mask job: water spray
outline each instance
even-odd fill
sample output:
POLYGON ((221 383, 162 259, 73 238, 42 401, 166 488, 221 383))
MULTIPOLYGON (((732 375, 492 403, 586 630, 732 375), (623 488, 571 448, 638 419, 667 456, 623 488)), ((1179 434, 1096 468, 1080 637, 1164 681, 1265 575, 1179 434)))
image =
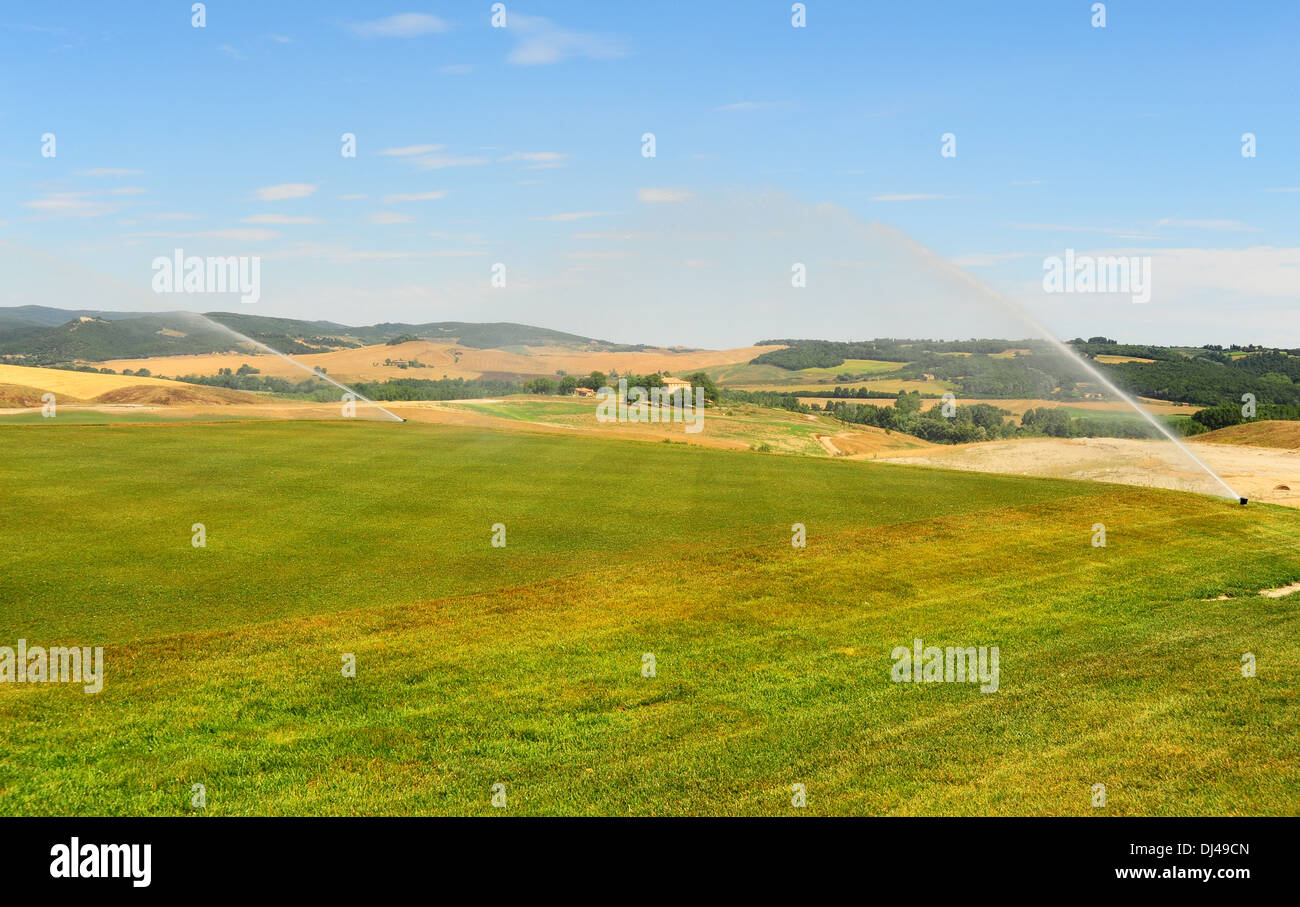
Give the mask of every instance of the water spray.
POLYGON ((1075 362, 1105 388, 1127 403, 1141 416, 1219 484, 1227 492, 1223 496, 1237 499, 1243 507, 1247 504, 1247 498, 1241 496, 1221 477, 1185 445, 1168 426, 1138 404, 1136 400, 1120 389, 1089 361, 1035 320, 1015 302, 898 231, 876 224, 876 228, 895 234, 913 253, 928 263, 957 278, 995 302, 1051 344, 1061 353, 1075 362))
POLYGON ((379 404, 333 378, 318 369, 312 368, 278 351, 263 343, 199 313, 184 311, 178 313, 196 318, 216 327, 244 342, 281 359, 317 378, 327 382, 358 399, 374 407, 394 421, 405 423, 405 419, 396 415, 379 404))

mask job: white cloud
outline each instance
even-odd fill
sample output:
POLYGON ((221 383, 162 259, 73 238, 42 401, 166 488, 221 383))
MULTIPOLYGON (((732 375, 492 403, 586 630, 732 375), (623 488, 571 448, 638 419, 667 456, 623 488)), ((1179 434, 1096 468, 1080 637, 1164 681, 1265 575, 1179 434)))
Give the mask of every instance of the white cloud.
POLYGON ((42 198, 22 203, 23 207, 54 217, 69 217, 84 218, 97 217, 114 213, 119 210, 119 206, 93 200, 88 192, 61 192, 48 194, 42 198))
POLYGON ((1300 282, 1300 248, 1257 246, 1243 249, 1192 248, 1158 249, 1135 247, 1116 250, 1099 250, 1086 253, 1092 255, 1150 256, 1153 302, 1178 302, 1183 296, 1198 292, 1225 291, 1235 296, 1293 297, 1300 282))
POLYGON ((579 240, 604 240, 625 241, 653 239, 658 235, 652 232, 586 232, 572 234, 572 238, 579 240))
POLYGON ((995 265, 1001 262, 1027 257, 1030 253, 1024 252, 1015 252, 1013 253, 994 253, 988 254, 974 253, 950 259, 951 263, 959 267, 987 267, 995 265))
POLYGON ((324 222, 318 218, 302 216, 294 216, 279 214, 259 214, 241 219, 241 223, 260 224, 285 225, 318 224, 324 222))
POLYGON ((376 152, 382 156, 394 156, 401 157, 426 154, 433 152, 444 150, 446 146, 441 144, 435 145, 416 145, 390 148, 376 152))
POLYGON ((621 43, 615 39, 591 33, 565 29, 544 18, 514 14, 508 20, 508 31, 520 38, 507 57, 508 62, 517 65, 547 65, 578 57, 590 59, 611 59, 625 56, 626 52, 621 43))
POLYGON ((486 252, 474 250, 436 250, 423 252, 375 250, 377 251, 366 251, 344 252, 332 256, 335 260, 347 262, 379 260, 379 261, 482 256, 486 252))
POLYGON ((414 218, 410 215, 402 214, 394 212, 378 212, 369 216, 367 219, 369 223, 379 225, 389 225, 407 223, 413 222, 414 218))
POLYGON ((229 44, 222 44, 217 47, 218 51, 226 54, 237 60, 244 60, 244 55, 229 44))
POLYGON ((522 168, 526 170, 543 169, 549 169, 564 166, 564 161, 570 156, 566 153, 546 151, 538 152, 523 152, 517 151, 498 158, 498 163, 529 162, 529 166, 522 168))
POLYGON ((780 106, 774 102, 766 102, 744 101, 718 106, 713 109, 716 111, 750 111, 770 108, 780 106))
POLYGON ((603 215, 607 212, 593 211, 586 212, 575 212, 559 213, 550 215, 530 218, 536 221, 557 222, 569 222, 603 215))
POLYGON ((446 191, 429 191, 431 192, 403 194, 391 194, 383 197, 383 203, 387 204, 416 201, 435 200, 443 198, 448 194, 446 191))
POLYGON ((452 167, 477 166, 487 164, 488 160, 484 158, 458 157, 436 155, 416 158, 414 162, 419 169, 428 170, 434 170, 452 167))
POLYGON ((1260 228, 1250 226, 1235 220, 1195 219, 1190 220, 1167 218, 1157 222, 1156 227, 1171 226, 1185 228, 1201 229, 1231 232, 1260 232, 1260 228))
POLYGON ((1147 232, 1140 228, 1132 227, 1102 227, 1033 223, 1016 223, 1011 225, 1015 229, 1029 230, 1039 232, 1074 233, 1095 233, 1104 234, 1124 239, 1148 239, 1152 238, 1147 232))
POLYGON ((456 234, 434 231, 427 234, 433 238, 447 240, 460 240, 474 242, 480 242, 484 238, 482 234, 456 234))
POLYGON ((198 236, 239 241, 258 242, 277 238, 281 235, 275 231, 250 229, 226 229, 200 233, 198 236))
POLYGON ((921 193, 913 193, 911 194, 891 194, 872 196, 869 200, 877 202, 899 202, 906 201, 952 199, 957 197, 952 195, 921 193))
POLYGON ((644 203, 670 203, 684 201, 692 197, 692 193, 686 190, 669 188, 642 188, 637 191, 638 200, 644 203))
POLYGON ((79 176, 95 178, 106 177, 118 177, 132 175, 141 175, 143 171, 130 169, 112 168, 96 168, 92 169, 76 171, 75 175, 79 176))
POLYGON ((408 38, 444 32, 448 29, 448 25, 436 16, 419 13, 404 13, 366 22, 352 24, 349 29, 355 34, 364 37, 389 37, 408 38))
POLYGON ((263 187, 256 190, 256 197, 263 201, 275 201, 310 197, 317 189, 319 185, 302 183, 290 183, 263 187))

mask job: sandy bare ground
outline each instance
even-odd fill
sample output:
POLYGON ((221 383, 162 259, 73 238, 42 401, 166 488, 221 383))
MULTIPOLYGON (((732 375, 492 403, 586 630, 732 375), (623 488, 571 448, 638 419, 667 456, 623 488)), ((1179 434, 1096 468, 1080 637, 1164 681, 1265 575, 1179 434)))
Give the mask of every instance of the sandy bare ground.
MULTIPOLYGON (((1168 441, 1100 438, 1073 439, 1027 439, 947 446, 940 445, 879 458, 883 462, 903 463, 973 471, 1088 480, 1226 495, 1226 491, 1168 441)), ((1300 450, 1193 443, 1191 450, 1241 495, 1256 500, 1300 508, 1300 450)))

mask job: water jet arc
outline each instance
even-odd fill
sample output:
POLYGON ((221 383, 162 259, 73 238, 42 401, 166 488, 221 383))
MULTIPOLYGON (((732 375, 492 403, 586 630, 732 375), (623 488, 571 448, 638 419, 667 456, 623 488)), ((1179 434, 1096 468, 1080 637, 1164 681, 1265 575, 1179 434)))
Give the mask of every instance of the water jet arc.
POLYGON ((1194 453, 1163 423, 1142 407, 1129 395, 1121 390, 1096 367, 1035 320, 1015 302, 893 228, 878 224, 876 228, 893 234, 914 254, 931 266, 960 280, 997 303, 1078 365, 1109 391, 1127 403, 1162 435, 1170 441, 1189 459, 1215 480, 1223 489, 1222 496, 1239 500, 1243 505, 1247 502, 1221 477, 1194 453))
POLYGON ((218 328, 242 341, 250 344, 289 363, 315 377, 329 383, 375 408, 394 421, 405 422, 404 418, 398 416, 372 400, 317 369, 312 368, 269 346, 237 331, 200 313, 185 311, 176 313, 199 319, 218 328))

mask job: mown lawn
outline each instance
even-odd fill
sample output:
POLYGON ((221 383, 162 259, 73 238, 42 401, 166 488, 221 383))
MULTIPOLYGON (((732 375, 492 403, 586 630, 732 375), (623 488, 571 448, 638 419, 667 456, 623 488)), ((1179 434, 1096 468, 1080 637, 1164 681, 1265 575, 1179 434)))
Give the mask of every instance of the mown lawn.
POLYGON ((492 813, 492 785, 505 784, 509 814, 1244 814, 1300 812, 1299 598, 1263 599, 1256 591, 1300 579, 1300 513, 1170 492, 666 445, 403 424, 304 423, 12 427, 0 430, 0 643, 105 645, 105 691, 89 697, 76 685, 0 684, 0 814, 190 813, 191 784, 207 786, 207 814, 492 813), (1000 688, 890 682, 891 650, 919 636, 928 644, 1000 647, 1000 688), (807 524, 808 548, 790 546, 790 523, 807 524), (1107 808, 1090 808, 1092 784, 1107 785, 1107 808), (206 523, 207 548, 190 546, 193 522, 206 523), (807 809, 790 806, 793 783, 807 786, 807 809), (491 525, 507 524, 507 547, 491 547, 491 525), (1255 654, 1259 676, 1243 678, 1241 656, 1255 654), (1106 524, 1107 547, 1090 545, 1095 522, 1106 524), (341 675, 342 654, 356 655, 357 677, 341 675), (657 677, 641 676, 644 654, 653 653, 657 677))

